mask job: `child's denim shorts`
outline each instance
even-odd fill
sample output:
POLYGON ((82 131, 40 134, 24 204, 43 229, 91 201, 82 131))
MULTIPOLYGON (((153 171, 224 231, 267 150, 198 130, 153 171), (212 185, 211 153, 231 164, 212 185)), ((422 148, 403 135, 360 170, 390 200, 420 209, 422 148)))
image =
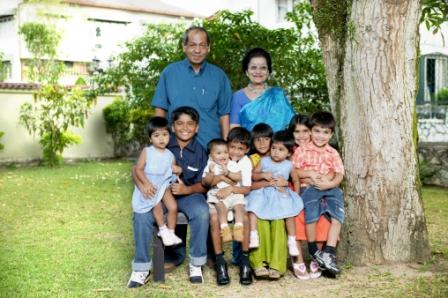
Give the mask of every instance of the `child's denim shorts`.
POLYGON ((319 218, 322 214, 327 213, 333 218, 337 219, 340 223, 344 223, 345 216, 343 196, 342 190, 339 188, 333 188, 323 191, 321 191, 312 186, 301 188, 301 196, 304 204, 305 216, 305 223, 310 224, 318 221, 319 218))

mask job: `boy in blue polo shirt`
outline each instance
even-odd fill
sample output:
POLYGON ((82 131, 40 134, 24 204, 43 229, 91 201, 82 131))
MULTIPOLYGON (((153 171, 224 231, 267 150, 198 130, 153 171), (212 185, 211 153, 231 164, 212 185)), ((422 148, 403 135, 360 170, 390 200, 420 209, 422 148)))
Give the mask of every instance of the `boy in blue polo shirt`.
MULTIPOLYGON (((175 135, 171 137, 167 147, 175 156, 176 164, 182 168, 182 173, 179 177, 179 181, 171 185, 171 191, 176 199, 178 210, 186 215, 190 229, 190 254, 189 275, 191 283, 202 283, 203 279, 201 266, 206 263, 207 255, 207 240, 209 225, 209 216, 208 207, 204 193, 206 189, 202 186, 202 174, 208 159, 207 153, 201 145, 196 141, 195 136, 199 127, 199 115, 195 109, 184 106, 176 109, 171 113, 172 129, 175 135)), ((150 245, 152 238, 154 226, 154 219, 151 212, 139 214, 134 212, 133 222, 134 226, 135 254, 132 265, 133 271, 127 287, 139 287, 148 281, 149 272, 152 267, 150 255, 150 245)), ((183 243, 174 247, 166 247, 165 251, 166 261, 179 265, 185 260, 185 238, 183 243)), ((142 184, 134 174, 135 185, 140 188, 142 184)))

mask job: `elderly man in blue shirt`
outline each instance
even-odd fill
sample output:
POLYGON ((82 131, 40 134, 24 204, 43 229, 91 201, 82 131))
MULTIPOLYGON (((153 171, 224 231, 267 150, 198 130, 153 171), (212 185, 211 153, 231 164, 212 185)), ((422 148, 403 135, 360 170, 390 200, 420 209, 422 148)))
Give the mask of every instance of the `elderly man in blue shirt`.
POLYGON ((193 26, 186 30, 183 39, 183 48, 186 58, 180 61, 172 63, 163 70, 152 101, 152 106, 155 107, 155 115, 164 117, 166 116, 170 117, 172 111, 181 106, 190 106, 197 110, 200 116, 201 121, 197 137, 200 144, 205 148, 210 140, 216 138, 226 138, 229 130, 229 115, 231 107, 231 101, 232 95, 231 86, 227 76, 222 69, 206 61, 207 56, 210 51, 210 41, 208 33, 203 27, 193 26))

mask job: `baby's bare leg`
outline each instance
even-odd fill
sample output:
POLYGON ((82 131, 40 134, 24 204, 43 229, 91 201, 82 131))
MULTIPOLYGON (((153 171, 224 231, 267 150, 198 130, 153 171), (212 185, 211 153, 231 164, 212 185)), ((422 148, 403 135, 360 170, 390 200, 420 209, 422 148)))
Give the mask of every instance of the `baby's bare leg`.
POLYGON ((217 211, 220 224, 220 225, 224 225, 227 224, 227 212, 228 212, 227 208, 221 200, 220 202, 216 203, 215 206, 217 211))
POLYGON ((164 221, 163 211, 162 204, 160 201, 158 204, 156 204, 152 210, 153 214, 154 217, 158 227, 162 227, 165 224, 164 221))
POLYGON ((243 225, 245 214, 245 210, 244 205, 240 204, 236 205, 235 205, 233 209, 234 213, 235 220, 235 224, 238 223, 242 225, 243 225))
POLYGON ((170 189, 167 189, 164 194, 162 200, 164 204, 168 211, 167 220, 167 225, 169 229, 174 230, 176 226, 177 218, 177 206, 176 201, 173 195, 172 194, 170 189))

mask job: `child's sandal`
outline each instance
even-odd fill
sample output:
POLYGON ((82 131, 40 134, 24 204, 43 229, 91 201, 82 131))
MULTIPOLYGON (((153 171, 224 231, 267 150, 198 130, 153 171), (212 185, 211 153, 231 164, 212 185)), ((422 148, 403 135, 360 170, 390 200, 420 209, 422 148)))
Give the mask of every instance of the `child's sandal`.
POLYGON ((275 280, 280 278, 281 276, 280 272, 278 270, 274 269, 269 269, 269 277, 270 279, 274 279, 275 280))
POLYGON ((269 275, 269 270, 267 268, 261 267, 262 268, 258 268, 254 270, 254 273, 255 277, 259 278, 268 277, 269 275))
POLYGON ((307 271, 306 265, 303 263, 294 263, 293 266, 294 275, 299 279, 302 280, 306 280, 310 279, 310 276, 308 272, 307 271))

